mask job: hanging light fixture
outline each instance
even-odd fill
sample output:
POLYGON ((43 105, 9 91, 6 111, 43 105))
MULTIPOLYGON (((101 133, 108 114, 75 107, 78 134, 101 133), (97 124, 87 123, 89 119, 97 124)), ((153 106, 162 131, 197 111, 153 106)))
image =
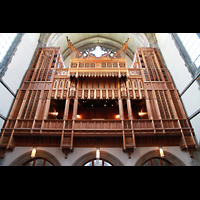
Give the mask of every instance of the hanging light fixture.
POLYGON ((31 157, 34 158, 36 154, 36 150, 37 148, 38 147, 34 146, 31 153, 31 157))
POLYGON ((96 159, 100 159, 100 148, 98 146, 96 149, 96 159))
POLYGON ((159 150, 161 158, 162 157, 164 157, 164 152, 162 146, 159 146, 159 150))

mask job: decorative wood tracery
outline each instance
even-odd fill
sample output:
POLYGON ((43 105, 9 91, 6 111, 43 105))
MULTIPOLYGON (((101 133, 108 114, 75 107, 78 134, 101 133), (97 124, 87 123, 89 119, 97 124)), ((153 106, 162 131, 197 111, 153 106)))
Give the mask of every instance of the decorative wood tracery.
MULTIPOLYGON (((43 48, 39 48, 32 66, 28 69, 21 86, 18 92, 10 113, 1 131, 0 147, 2 150, 2 157, 8 149, 13 150, 15 145, 15 139, 20 143, 17 137, 31 137, 33 136, 51 138, 56 137, 60 138, 60 147, 65 154, 66 159, 69 151, 73 152, 74 142, 78 138, 110 137, 111 138, 122 137, 122 146, 123 151, 128 151, 129 159, 136 146, 136 142, 140 137, 144 137, 148 138, 148 146, 151 137, 167 136, 165 140, 177 140, 179 136, 181 150, 187 149, 192 157, 192 148, 197 148, 193 134, 193 130, 187 118, 179 96, 168 71, 164 66, 161 58, 157 49, 153 48, 137 48, 131 68, 127 67, 126 61, 125 57, 120 57, 121 54, 126 52, 128 44, 128 40, 116 54, 111 57, 107 53, 99 58, 89 54, 87 58, 80 53, 71 43, 69 39, 67 38, 71 56, 69 68, 65 67, 60 48, 47 47, 43 48), (100 101, 112 101, 118 109, 119 118, 97 119, 77 119, 77 111, 80 104, 91 100, 95 102, 100 101), (139 117, 139 112, 142 113, 139 117), (58 106, 62 104, 61 108, 58 106)), ((49 139, 49 147, 51 143, 49 139)))

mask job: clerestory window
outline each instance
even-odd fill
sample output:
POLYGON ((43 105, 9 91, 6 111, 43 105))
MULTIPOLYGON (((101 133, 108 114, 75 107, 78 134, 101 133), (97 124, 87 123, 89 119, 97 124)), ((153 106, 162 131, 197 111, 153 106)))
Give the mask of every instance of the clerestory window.
POLYGON ((5 72, 6 71, 9 64, 10 63, 15 52, 19 43, 21 42, 22 36, 25 34, 23 33, 0 33, 0 79, 4 76, 5 72))
POLYGON ((0 33, 0 62, 1 62, 6 54, 15 38, 16 38, 17 34, 18 33, 0 33))
POLYGON ((200 66, 200 39, 196 33, 177 33, 181 41, 188 53, 192 61, 193 62, 194 62, 197 68, 200 66))

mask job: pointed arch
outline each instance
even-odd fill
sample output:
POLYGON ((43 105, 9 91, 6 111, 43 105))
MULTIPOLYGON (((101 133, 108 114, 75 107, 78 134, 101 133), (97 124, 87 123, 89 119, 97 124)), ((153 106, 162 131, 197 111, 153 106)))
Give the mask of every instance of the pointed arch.
MULTIPOLYGON (((111 154, 105 151, 102 151, 101 149, 100 158, 101 159, 103 159, 107 161, 113 165, 114 166, 124 166, 124 165, 118 158, 111 154)), ((76 160, 72 165, 73 166, 82 166, 89 161, 96 158, 95 151, 91 151, 91 152, 85 154, 76 160)))
MULTIPOLYGON (((51 162, 53 166, 61 166, 60 162, 57 159, 57 158, 50 153, 46 151, 38 149, 37 150, 35 158, 43 158, 49 161, 50 161, 50 164, 51 162)), ((26 162, 32 159, 31 155, 31 151, 30 151, 28 152, 27 152, 23 154, 14 160, 9 166, 20 166, 24 164, 26 162)))
MULTIPOLYGON (((148 160, 155 157, 160 157, 160 155, 159 150, 153 150, 151 151, 150 151, 146 153, 138 159, 138 160, 135 164, 135 166, 141 166, 148 160)), ((184 162, 179 159, 179 158, 167 151, 164 152, 165 154, 164 158, 170 162, 175 166, 185 166, 184 162)))

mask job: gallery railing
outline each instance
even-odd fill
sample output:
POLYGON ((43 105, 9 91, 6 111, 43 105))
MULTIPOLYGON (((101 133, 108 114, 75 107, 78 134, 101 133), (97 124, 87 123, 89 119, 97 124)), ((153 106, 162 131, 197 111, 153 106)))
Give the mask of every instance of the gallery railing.
POLYGON ((135 134, 155 134, 159 133, 166 134, 181 134, 181 130, 182 131, 186 132, 192 129, 187 119, 170 119, 164 120, 159 119, 155 120, 149 119, 122 120, 114 120, 110 119, 106 120, 100 119, 101 120, 96 119, 94 120, 90 119, 78 120, 64 120, 60 119, 56 120, 50 119, 40 120, 34 119, 36 120, 20 120, 22 119, 15 120, 9 119, 5 125, 6 126, 1 129, 8 133, 14 130, 16 135, 19 131, 20 134, 24 133, 38 133, 42 134, 43 133, 51 135, 54 131, 60 133, 64 130, 65 131, 69 131, 74 130, 75 132, 82 131, 123 131, 134 131, 135 134))

